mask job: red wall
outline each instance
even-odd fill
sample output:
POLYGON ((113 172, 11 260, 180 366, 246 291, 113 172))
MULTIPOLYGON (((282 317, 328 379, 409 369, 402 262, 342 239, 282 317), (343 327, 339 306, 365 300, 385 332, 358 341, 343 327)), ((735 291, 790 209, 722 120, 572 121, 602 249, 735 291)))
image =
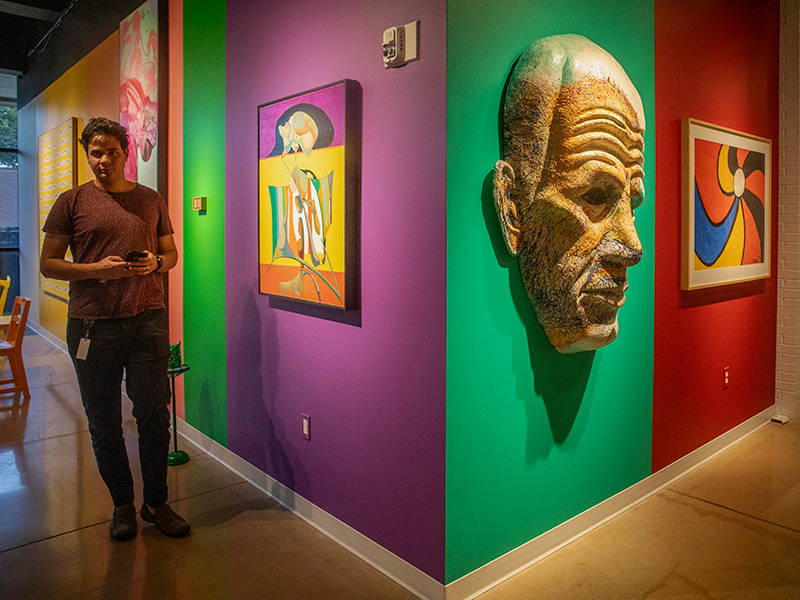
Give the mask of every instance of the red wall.
POLYGON ((653 472, 659 470, 773 404, 774 400, 777 279, 777 180, 779 116, 779 48, 780 0, 655 0, 656 149, 656 199, 655 364, 654 381, 653 472), (681 119, 686 116, 772 139, 772 278, 690 292, 680 291, 681 217, 681 119), (722 389, 722 368, 730 366, 731 387, 722 389))

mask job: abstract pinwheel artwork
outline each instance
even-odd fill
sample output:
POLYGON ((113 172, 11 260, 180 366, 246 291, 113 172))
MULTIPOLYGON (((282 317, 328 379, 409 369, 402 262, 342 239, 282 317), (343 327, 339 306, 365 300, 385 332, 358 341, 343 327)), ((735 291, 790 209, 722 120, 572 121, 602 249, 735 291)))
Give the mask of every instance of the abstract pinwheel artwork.
POLYGON ((685 175, 684 230, 684 273, 683 290, 760 278, 769 276, 770 141, 691 120, 686 120, 683 151, 688 152, 688 171, 685 175))

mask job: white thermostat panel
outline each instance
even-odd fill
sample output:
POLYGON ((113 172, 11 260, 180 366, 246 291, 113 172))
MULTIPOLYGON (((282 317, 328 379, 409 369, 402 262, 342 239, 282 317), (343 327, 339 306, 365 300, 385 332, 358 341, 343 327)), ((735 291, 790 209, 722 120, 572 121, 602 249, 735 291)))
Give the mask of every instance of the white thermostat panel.
POLYGON ((393 68, 402 66, 408 63, 419 59, 419 19, 404 26, 392 27, 384 31, 383 38, 383 58, 386 68, 393 68))

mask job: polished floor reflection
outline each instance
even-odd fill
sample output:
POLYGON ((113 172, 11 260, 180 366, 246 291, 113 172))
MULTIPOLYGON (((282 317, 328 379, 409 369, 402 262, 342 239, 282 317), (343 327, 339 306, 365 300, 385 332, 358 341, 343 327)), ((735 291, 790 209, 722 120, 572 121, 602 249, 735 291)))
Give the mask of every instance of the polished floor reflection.
MULTIPOLYGON (((205 599, 228 598, 410 600, 414 595, 288 511, 187 441, 179 446, 190 454, 190 463, 169 469, 170 504, 193 525, 193 534, 185 539, 169 539, 140 520, 140 534, 131 542, 113 543, 107 530, 113 506, 96 467, 70 358, 38 336, 28 333, 23 347, 31 394, 27 401, 9 394, 0 396, 0 600, 47 599, 205 599)), ((125 423, 129 454, 139 500, 141 492, 134 419, 127 411, 125 423)), ((8 367, 0 365, 0 379, 8 367)))
MULTIPOLYGON (((331 540, 187 442, 180 446, 191 455, 190 463, 169 469, 170 502, 194 526, 191 537, 171 540, 140 521, 140 534, 131 542, 113 543, 107 531, 112 505, 97 471, 69 357, 32 333, 25 340, 25 359, 32 397, 26 401, 13 395, 0 395, 0 599, 78 598, 151 599, 259 598, 305 600, 345 599, 398 600, 415 596, 331 540)), ((651 498, 480 596, 480 600, 543 599, 800 599, 800 423, 768 425, 651 498)), ((133 420, 128 412, 125 424, 137 492, 141 490, 133 420)))

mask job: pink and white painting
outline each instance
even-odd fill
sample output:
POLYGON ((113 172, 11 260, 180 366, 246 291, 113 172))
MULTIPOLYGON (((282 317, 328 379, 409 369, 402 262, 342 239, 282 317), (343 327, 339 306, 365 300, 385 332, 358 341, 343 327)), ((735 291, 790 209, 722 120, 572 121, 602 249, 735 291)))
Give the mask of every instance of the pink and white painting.
POLYGON ((120 123, 128 130, 130 143, 128 160, 125 169, 126 179, 157 189, 157 159, 158 105, 158 28, 155 3, 148 1, 120 23, 120 53, 121 59, 120 78, 120 123))

